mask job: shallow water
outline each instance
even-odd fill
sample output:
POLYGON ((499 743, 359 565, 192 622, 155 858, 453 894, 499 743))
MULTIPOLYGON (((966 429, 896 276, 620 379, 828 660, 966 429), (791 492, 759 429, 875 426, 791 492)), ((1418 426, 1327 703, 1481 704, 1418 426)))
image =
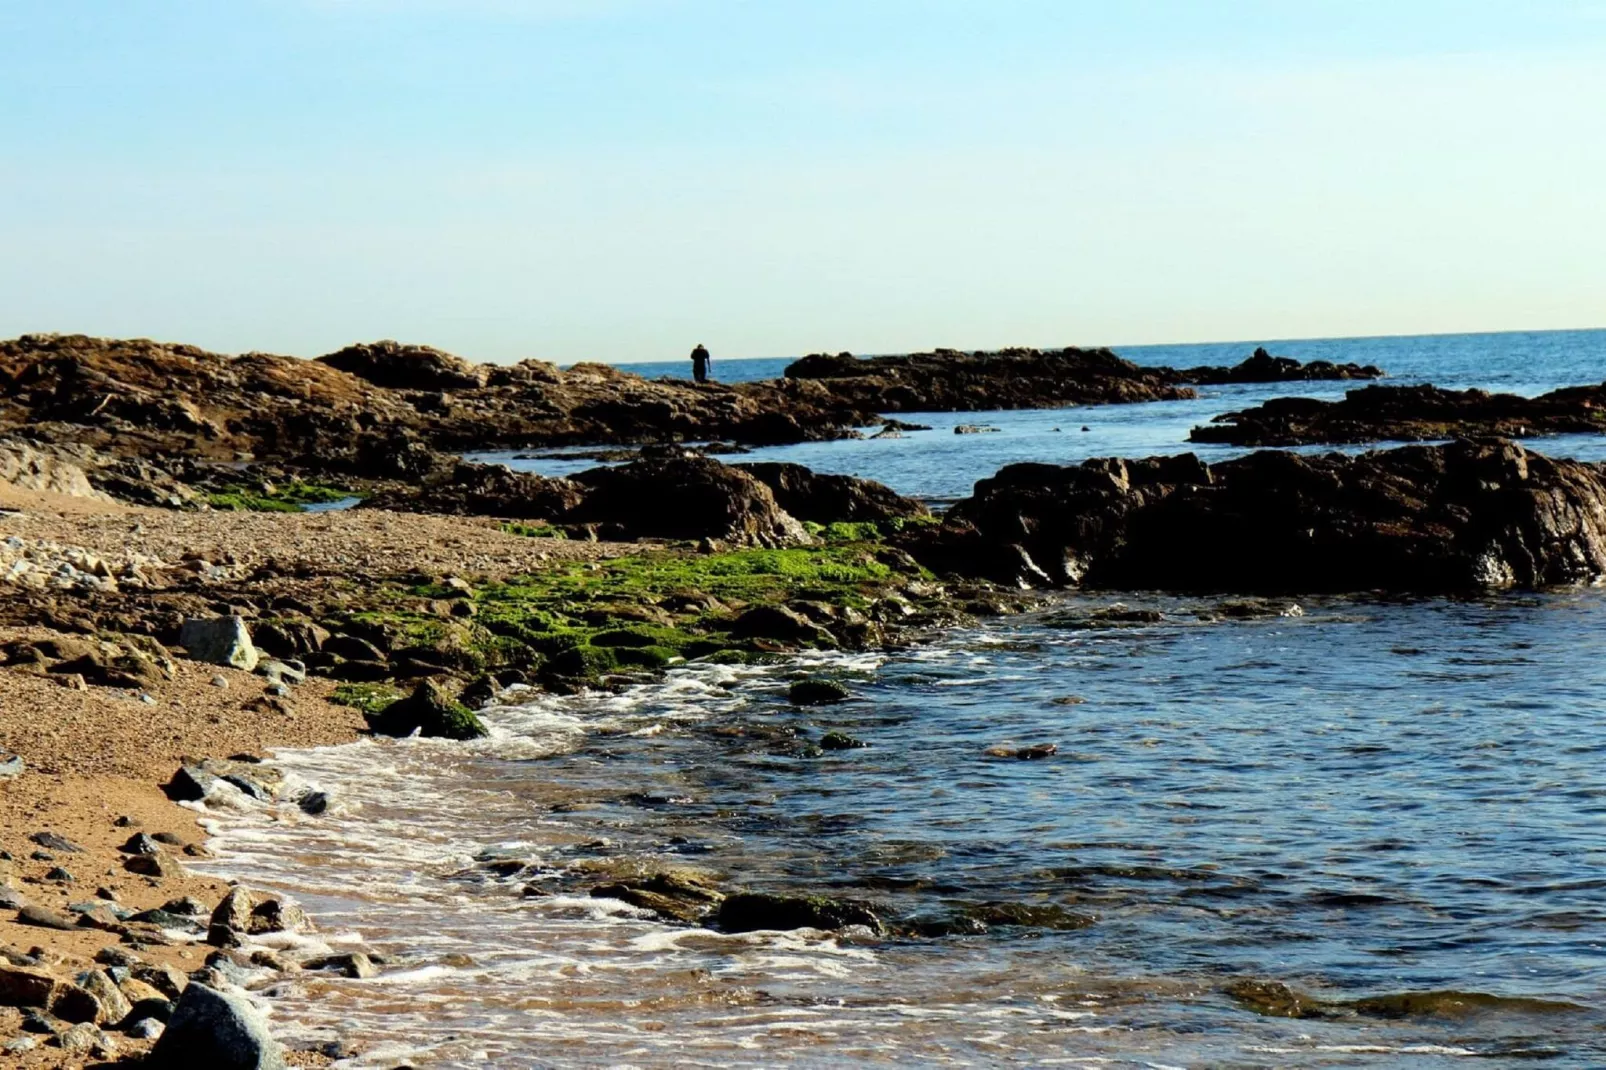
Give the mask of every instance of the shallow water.
MULTIPOLYGON (((218 873, 298 893, 331 941, 360 938, 393 957, 380 979, 287 981, 268 1001, 285 1037, 345 1037, 371 1046, 353 1065, 477 1066, 1076 1065, 1167 1067, 1442 1067, 1461 1061, 1606 1066, 1606 728, 1606 590, 1477 599, 1301 600, 1304 616, 1211 620, 1210 603, 1137 595, 1126 602, 1163 612, 1160 623, 1124 628, 1064 627, 1114 599, 1071 596, 1047 612, 948 634, 924 649, 765 668, 689 667, 618 696, 549 697, 489 712, 493 738, 471 744, 385 740, 280 756, 287 772, 332 791, 338 805, 322 817, 244 807, 214 812, 218 873), (984 935, 886 939, 801 933, 730 936, 660 923, 587 891, 635 864, 706 869, 735 885, 873 899, 890 919, 940 919, 995 902, 1058 910, 1064 929, 995 926, 984 935), (1454 1012, 1300 1020, 1261 1016, 1226 993, 1238 981, 1280 982, 1330 1001, 1460 990, 1506 999, 1454 1012), (782 697, 790 673, 824 666, 852 681, 854 701, 820 710, 796 711, 782 697), (834 728, 872 745, 812 758, 796 744, 834 728), (1053 742, 1059 753, 1040 762, 989 758, 988 747, 1053 742)), ((950 442, 1004 456, 1054 432, 826 444, 906 492, 958 486, 950 442)), ((1184 422, 1170 405, 1101 410, 1094 452, 1119 452, 1116 426, 1144 453, 1184 422)), ((1603 337, 1593 333, 1536 388, 1589 380, 1603 337)), ((1063 413, 987 416, 993 424, 1067 418, 1063 413)), ((1539 375, 1501 365, 1488 376, 1539 375)), ((1174 364, 1229 358, 1169 355, 1174 364)))

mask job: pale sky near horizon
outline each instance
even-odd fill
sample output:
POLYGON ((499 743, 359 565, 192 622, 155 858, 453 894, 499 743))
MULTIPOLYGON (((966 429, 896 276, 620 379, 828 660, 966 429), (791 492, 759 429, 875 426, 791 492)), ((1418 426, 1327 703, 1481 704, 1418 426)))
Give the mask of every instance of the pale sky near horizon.
POLYGON ((1030 345, 1107 344, 1606 326, 1606 0, 1127 0, 0 0, 0 336, 61 330, 316 356, 353 341, 392 338, 434 344, 478 360, 680 359, 699 340, 721 357, 1030 345))

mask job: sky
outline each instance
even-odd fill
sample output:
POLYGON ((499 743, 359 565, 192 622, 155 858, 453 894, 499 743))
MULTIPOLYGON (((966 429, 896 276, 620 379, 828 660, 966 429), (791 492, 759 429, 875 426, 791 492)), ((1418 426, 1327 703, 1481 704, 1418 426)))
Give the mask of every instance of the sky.
POLYGON ((1606 326, 1606 0, 101 0, 0 0, 0 336, 53 331, 180 340, 227 352, 259 350, 309 356, 378 337, 433 344, 478 360, 680 360, 699 341, 722 358, 1022 345, 1121 344, 1606 326))

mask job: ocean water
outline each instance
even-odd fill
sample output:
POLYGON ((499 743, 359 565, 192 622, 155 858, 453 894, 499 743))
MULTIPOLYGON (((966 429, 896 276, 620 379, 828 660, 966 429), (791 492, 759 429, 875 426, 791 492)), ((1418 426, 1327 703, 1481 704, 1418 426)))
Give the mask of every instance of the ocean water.
MULTIPOLYGON (((1068 464, 1099 456, 1148 456, 1192 452, 1209 461, 1241 455, 1243 448, 1188 443, 1188 431, 1221 414, 1258 405, 1271 397, 1294 395, 1336 400, 1365 382, 1206 385, 1195 400, 1145 404, 977 413, 899 414, 901 420, 930 426, 932 431, 908 433, 904 438, 815 443, 759 449, 726 460, 789 460, 821 471, 882 480, 901 492, 940 503, 968 496, 974 483, 1010 463, 1029 461, 1068 464), (993 433, 958 436, 952 430, 963 423, 996 427, 993 433)), ((1452 389, 1477 388, 1532 396, 1562 386, 1606 381, 1606 330, 1265 342, 1272 352, 1301 359, 1374 364, 1388 372, 1388 383, 1430 383, 1452 389)), ((1238 363, 1252 352, 1258 342, 1203 345, 1132 347, 1116 350, 1136 363, 1182 367, 1238 363)), ((567 475, 597 465, 597 461, 550 456, 525 461, 510 451, 480 456, 546 475, 567 475)), ((1585 459, 1606 459, 1606 440, 1598 436, 1568 436, 1532 441, 1534 448, 1585 459)), ((754 360, 723 363, 716 371, 730 382, 779 376, 789 360, 754 360)), ((685 371, 678 365, 641 364, 620 366, 647 376, 685 371)))
MULTIPOLYGON (((1458 1065, 1606 1066, 1606 592, 1590 589, 1463 599, 1298 598, 1299 615, 1220 620, 1209 602, 1138 594, 1124 601, 1160 612, 1157 623, 1121 628, 1065 627, 1117 599, 1071 593, 1043 612, 948 633, 919 648, 882 654, 812 655, 772 668, 690 665, 620 695, 535 696, 486 712, 493 737, 471 744, 381 740, 277 756, 288 775, 331 791, 337 805, 318 818, 224 797, 209 810, 219 874, 299 895, 331 946, 369 946, 388 956, 387 972, 368 982, 302 974, 266 995, 279 1034, 298 1042, 341 1037, 366 1050, 343 1065, 370 1067, 776 1066, 1443 1067, 1458 1065), (861 932, 724 935, 660 922, 587 890, 637 866, 705 870, 734 886, 873 899, 892 917, 940 919, 1003 903, 1056 927, 993 926, 986 934, 876 940, 861 932), (1233 997, 1247 983, 1282 983, 1325 1002, 1320 1018, 1267 1017, 1233 997), (792 673, 838 672, 855 694, 842 706, 798 711, 783 700, 792 673), (787 740, 846 730, 869 747, 805 758, 787 740), (989 747, 1055 743, 1058 754, 1038 762, 991 758, 989 747)), ((1167 405, 967 417, 1005 432, 799 447, 775 455, 840 461, 907 492, 959 493, 966 475, 948 469, 1047 457, 1154 452, 1195 417, 1167 405)), ((1275 347, 1296 356, 1364 360, 1433 382, 1539 390, 1603 377, 1606 335, 1593 333, 1329 342, 1330 351, 1275 347)), ((1188 364, 1232 359, 1198 348, 1153 359, 1188 364)), ((1597 442, 1553 440, 1556 452, 1589 453, 1597 442)))

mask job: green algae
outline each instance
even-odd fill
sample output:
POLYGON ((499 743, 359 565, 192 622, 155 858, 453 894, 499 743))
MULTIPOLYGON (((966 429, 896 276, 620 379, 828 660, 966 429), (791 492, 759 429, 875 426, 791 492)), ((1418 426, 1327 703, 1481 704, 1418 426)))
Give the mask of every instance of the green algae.
POLYGON ((331 503, 358 495, 347 489, 325 485, 298 481, 279 485, 270 485, 272 489, 264 490, 264 485, 231 484, 206 496, 207 503, 215 510, 231 511, 286 512, 301 512, 306 505, 331 503))

